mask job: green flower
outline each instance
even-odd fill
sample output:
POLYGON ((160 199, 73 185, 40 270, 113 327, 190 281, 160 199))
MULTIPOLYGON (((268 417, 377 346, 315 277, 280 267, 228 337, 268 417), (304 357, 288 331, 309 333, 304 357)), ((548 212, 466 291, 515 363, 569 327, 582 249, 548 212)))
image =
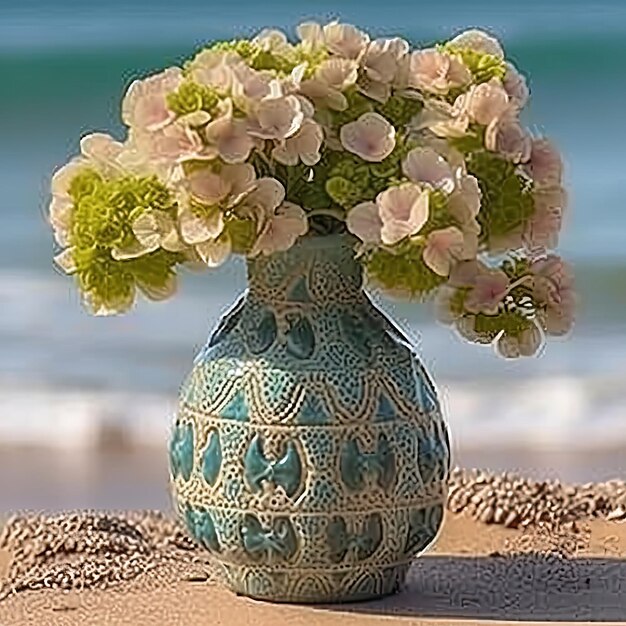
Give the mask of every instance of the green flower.
POLYGON ((468 172, 477 178, 482 193, 481 208, 477 218, 481 228, 480 241, 488 245, 490 241, 502 237, 523 227, 532 216, 534 212, 534 203, 532 193, 532 185, 526 178, 517 173, 515 165, 493 153, 484 151, 468 154, 467 163, 468 172))
POLYGON ((215 88, 205 85, 201 85, 188 79, 180 85, 176 91, 169 93, 166 97, 168 108, 178 116, 182 116, 201 111, 205 111, 211 115, 214 115, 220 100, 220 95, 215 88))
POLYGON ((429 296, 446 281, 445 277, 440 276, 431 270, 423 261, 424 238, 418 237, 402 242, 393 249, 379 249, 367 254, 364 262, 368 277, 372 282, 391 294, 397 294, 409 298, 424 299, 429 296))

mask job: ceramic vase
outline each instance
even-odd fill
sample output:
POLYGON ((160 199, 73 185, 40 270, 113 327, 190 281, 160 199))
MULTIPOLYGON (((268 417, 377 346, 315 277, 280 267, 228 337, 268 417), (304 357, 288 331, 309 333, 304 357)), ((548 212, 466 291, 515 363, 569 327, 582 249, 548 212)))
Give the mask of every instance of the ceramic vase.
POLYGON ((400 590, 412 560, 434 541, 443 520, 450 459, 449 437, 433 384, 406 336, 373 303, 363 287, 362 268, 355 258, 354 241, 349 235, 307 236, 286 252, 248 261, 248 289, 219 321, 181 390, 179 408, 170 441, 170 463, 174 504, 190 534, 212 554, 230 588, 239 594, 272 601, 325 603, 370 599, 400 590))

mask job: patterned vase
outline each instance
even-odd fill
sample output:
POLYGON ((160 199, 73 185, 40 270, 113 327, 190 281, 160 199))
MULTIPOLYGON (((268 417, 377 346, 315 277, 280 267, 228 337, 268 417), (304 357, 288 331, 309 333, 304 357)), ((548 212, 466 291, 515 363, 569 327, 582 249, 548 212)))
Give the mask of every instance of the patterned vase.
POLYGON ((362 269, 354 258, 353 241, 347 234, 303 238, 288 252, 248 262, 249 287, 218 324, 181 391, 180 406, 169 446, 174 502, 191 535, 212 553, 224 572, 228 586, 237 593, 260 599, 290 602, 334 602, 369 599, 399 590, 412 559, 434 541, 442 522, 450 462, 448 434, 432 383, 410 344, 394 324, 371 301, 363 289, 362 269))

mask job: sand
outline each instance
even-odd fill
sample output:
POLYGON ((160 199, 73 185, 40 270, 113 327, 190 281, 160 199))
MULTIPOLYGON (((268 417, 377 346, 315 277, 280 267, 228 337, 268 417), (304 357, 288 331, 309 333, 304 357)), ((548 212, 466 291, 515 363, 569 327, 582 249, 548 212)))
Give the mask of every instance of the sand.
MULTIPOLYGON (((595 621, 626 622, 626 523, 621 512, 622 484, 573 486, 526 482, 519 478, 462 473, 453 478, 458 493, 471 491, 465 506, 451 498, 441 534, 433 548, 414 562, 405 592, 379 601, 348 605, 319 607, 275 605, 237 597, 222 588, 205 553, 187 542, 167 517, 136 513, 121 517, 87 514, 59 516, 47 528, 45 538, 38 544, 27 537, 42 519, 23 518, 12 527, 19 531, 9 538, 10 520, 0 543, 0 580, 22 581, 22 587, 0 602, 0 625, 35 624, 39 626, 142 625, 238 625, 273 626, 278 623, 330 626, 449 623, 454 624, 485 624, 494 619, 518 623, 595 621), (113 546, 125 563, 131 555, 143 572, 120 581, 97 576, 89 583, 102 554, 110 554, 113 546), (81 591, 75 581, 65 581, 65 589, 36 588, 62 585, 50 577, 55 568, 65 574, 78 569, 84 578, 81 591), (485 513, 484 501, 491 506, 517 512, 515 521, 506 526, 506 511, 499 515, 499 523, 485 513), (75 552, 70 559, 66 549, 69 537, 89 568, 78 567, 75 552), (519 517, 530 497, 535 499, 531 516, 519 517), (540 510, 552 512, 550 521, 535 513, 540 510), (518 480, 517 497, 511 491, 511 481, 518 480), (65 530, 57 533, 59 518, 65 530), (136 536, 131 527, 142 529, 136 536)), ((109 566, 108 574, 125 570, 109 566)))

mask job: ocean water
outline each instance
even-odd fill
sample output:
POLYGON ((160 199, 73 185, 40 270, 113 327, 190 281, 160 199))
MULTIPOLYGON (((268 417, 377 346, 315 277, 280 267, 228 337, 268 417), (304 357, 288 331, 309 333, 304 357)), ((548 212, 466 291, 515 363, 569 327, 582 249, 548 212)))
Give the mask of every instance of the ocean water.
POLYGON ((550 343, 538 359, 504 362, 489 349, 470 346, 434 322, 429 306, 381 302, 416 340, 440 388, 454 439, 469 449, 496 448, 506 445, 548 449, 626 448, 626 160, 626 72, 626 5, 623 1, 529 0, 515 4, 457 0, 432 3, 362 1, 301 3, 278 0, 223 3, 182 0, 176 3, 113 0, 96 5, 71 1, 21 0, 20 4, 0 2, 0 388, 0 443, 43 443, 61 447, 90 445, 111 429, 121 429, 139 441, 160 442, 169 421, 176 390, 213 323, 244 286, 244 269, 237 261, 210 274, 182 276, 179 298, 163 304, 140 304, 129 316, 95 320, 82 310, 72 283, 52 267, 53 243, 45 219, 50 173, 76 152, 81 134, 102 129, 122 138, 118 107, 124 88, 135 78, 181 60, 207 41, 251 34, 263 25, 292 29, 302 19, 339 17, 379 35, 399 34, 421 45, 449 37, 465 27, 481 27, 500 35, 509 55, 529 78, 533 98, 524 118, 531 129, 554 138, 564 154, 571 201, 560 250, 575 265, 581 302, 577 327, 571 337, 550 343))

